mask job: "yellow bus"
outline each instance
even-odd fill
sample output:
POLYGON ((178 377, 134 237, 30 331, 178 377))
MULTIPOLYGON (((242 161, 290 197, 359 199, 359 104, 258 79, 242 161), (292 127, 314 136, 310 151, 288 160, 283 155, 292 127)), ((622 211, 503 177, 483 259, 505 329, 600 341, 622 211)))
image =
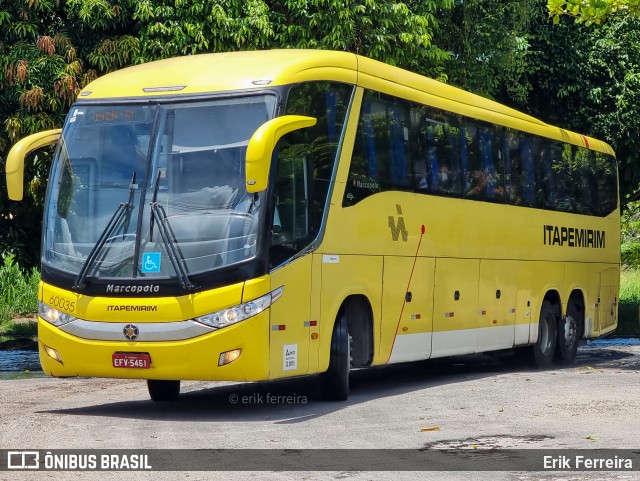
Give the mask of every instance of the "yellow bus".
POLYGON ((148 63, 105 75, 83 89, 61 129, 28 136, 15 145, 6 161, 9 198, 22 199, 24 156, 38 148, 58 142, 47 191, 43 228, 38 337, 42 369, 51 376, 89 376, 145 379, 153 401, 173 400, 179 395, 180 380, 254 381, 318 374, 328 398, 347 399, 350 369, 478 352, 521 349, 542 367, 573 362, 579 342, 611 333, 616 328, 619 273, 619 214, 616 158, 606 143, 558 128, 485 98, 355 54, 329 51, 278 50, 197 55, 148 63))

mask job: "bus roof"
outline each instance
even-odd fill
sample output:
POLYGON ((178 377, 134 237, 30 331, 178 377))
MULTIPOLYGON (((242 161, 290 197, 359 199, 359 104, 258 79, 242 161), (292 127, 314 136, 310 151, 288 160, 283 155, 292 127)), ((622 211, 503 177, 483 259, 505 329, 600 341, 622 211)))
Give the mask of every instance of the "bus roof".
POLYGON ((549 125, 533 117, 489 99, 420 75, 352 53, 324 50, 285 50, 247 51, 192 55, 156 61, 130 67, 104 75, 87 85, 80 93, 79 100, 133 99, 193 95, 236 90, 248 91, 314 80, 329 80, 355 84, 457 113, 582 146, 613 155, 613 149, 604 142, 549 125))

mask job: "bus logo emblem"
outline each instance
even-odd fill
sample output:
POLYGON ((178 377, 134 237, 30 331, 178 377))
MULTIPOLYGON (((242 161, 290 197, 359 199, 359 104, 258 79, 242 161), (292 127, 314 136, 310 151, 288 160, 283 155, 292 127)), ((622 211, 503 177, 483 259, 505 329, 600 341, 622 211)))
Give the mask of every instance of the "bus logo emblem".
POLYGON ((397 222, 394 216, 388 216, 388 225, 391 231, 392 241, 398 241, 401 234, 402 238, 402 241, 406 242, 408 239, 408 232, 405 226, 404 219, 402 216, 402 208, 400 204, 396 204, 396 209, 398 216, 399 216, 397 222))
POLYGON ((139 334, 139 328, 134 324, 127 324, 123 329, 123 333, 125 338, 128 340, 134 340, 138 338, 139 334))

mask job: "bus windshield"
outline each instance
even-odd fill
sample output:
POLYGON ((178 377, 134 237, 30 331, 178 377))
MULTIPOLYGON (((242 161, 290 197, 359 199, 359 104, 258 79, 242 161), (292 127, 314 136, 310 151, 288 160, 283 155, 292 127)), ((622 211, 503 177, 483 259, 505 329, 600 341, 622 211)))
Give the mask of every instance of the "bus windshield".
POLYGON ((77 276, 76 286, 93 277, 130 279, 137 278, 179 278, 183 286, 189 284, 188 276, 217 269, 250 259, 255 256, 261 195, 248 194, 245 189, 245 155, 248 142, 254 131, 274 115, 276 100, 272 94, 167 104, 97 105, 76 105, 70 112, 53 165, 45 217, 44 245, 42 262, 45 266, 77 276))

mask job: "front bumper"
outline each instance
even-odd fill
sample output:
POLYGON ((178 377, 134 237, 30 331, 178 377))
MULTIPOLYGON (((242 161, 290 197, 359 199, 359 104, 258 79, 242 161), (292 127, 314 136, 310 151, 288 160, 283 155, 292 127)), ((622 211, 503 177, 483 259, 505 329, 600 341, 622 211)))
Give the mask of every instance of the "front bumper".
MULTIPOLYGON (((50 376, 61 377, 87 376, 96 377, 171 380, 208 380, 255 381, 269 379, 269 309, 252 318, 207 334, 185 340, 149 342, 90 340, 69 334, 41 319, 38 320, 38 332, 40 361, 44 372, 50 376), (147 369, 113 367, 112 357, 115 352, 143 352, 150 354, 151 366, 147 369), (218 367, 218 361, 221 353, 240 348, 241 354, 234 362, 218 367), (59 353, 61 362, 54 359, 45 351, 45 345, 59 353)), ((144 323, 136 322, 140 327, 144 328, 144 323)))

